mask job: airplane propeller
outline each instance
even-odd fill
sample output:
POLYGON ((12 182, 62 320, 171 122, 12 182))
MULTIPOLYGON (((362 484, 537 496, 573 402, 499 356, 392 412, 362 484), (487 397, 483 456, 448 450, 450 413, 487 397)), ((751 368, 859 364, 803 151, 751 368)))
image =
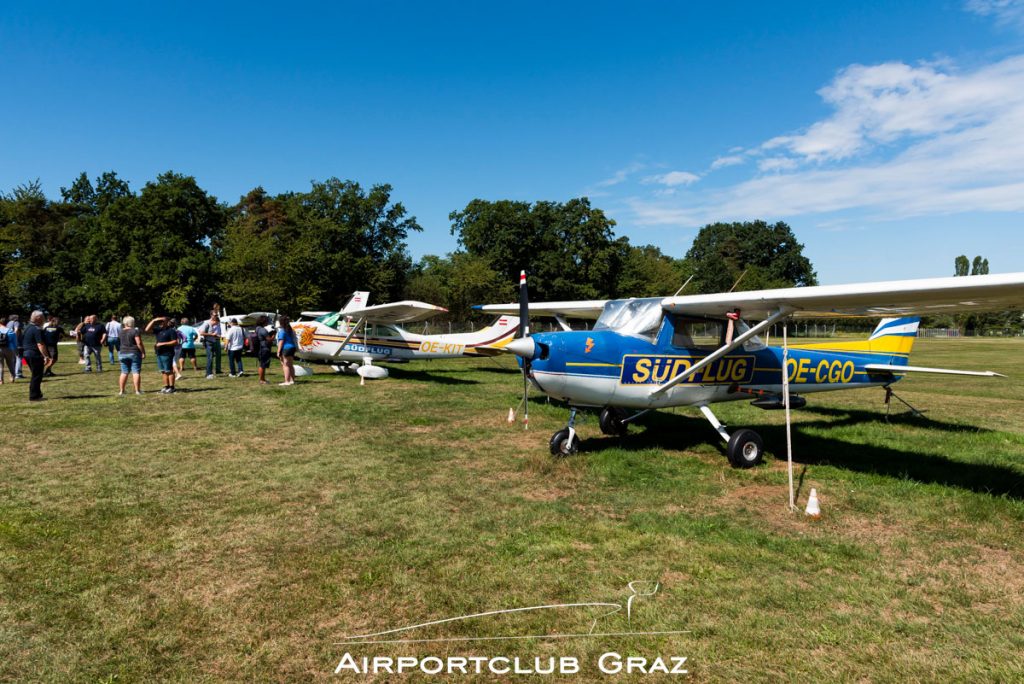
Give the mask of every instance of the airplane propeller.
POLYGON ((530 337, 529 316, 529 304, 527 280, 525 270, 522 270, 520 278, 520 287, 519 308, 520 328, 515 339, 506 346, 507 350, 518 355, 522 358, 523 387, 523 397, 522 404, 524 408, 524 429, 528 429, 528 408, 529 374, 535 349, 534 342, 530 337))

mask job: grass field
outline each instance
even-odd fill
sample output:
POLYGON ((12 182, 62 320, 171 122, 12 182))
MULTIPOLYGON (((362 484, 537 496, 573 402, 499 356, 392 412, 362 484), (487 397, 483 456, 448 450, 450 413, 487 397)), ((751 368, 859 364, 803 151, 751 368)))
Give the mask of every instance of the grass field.
MULTIPOLYGON (((23 681, 298 681, 328 679, 342 655, 577 656, 584 671, 572 681, 596 680, 595 659, 607 650, 638 656, 687 656, 690 681, 1021 681, 1024 673, 1024 340, 919 340, 913 364, 997 370, 1010 379, 915 377, 896 386, 926 416, 884 418, 881 389, 817 395, 793 419, 800 506, 816 486, 824 509, 819 522, 788 511, 785 462, 773 460, 749 472, 730 469, 713 432, 695 410, 657 413, 622 440, 602 436, 592 415, 580 427, 584 452, 557 462, 546 453, 548 436, 565 423, 566 410, 535 397, 528 433, 504 422, 521 384, 511 359, 414 363, 392 367, 392 379, 359 386, 358 378, 319 373, 290 388, 256 386, 255 377, 210 380, 189 374, 178 395, 116 398, 116 374, 84 375, 72 360, 59 363, 60 377, 44 384, 47 403, 29 405, 26 382, 0 387, 5 444, 0 485, 0 679, 23 681), (601 619, 598 632, 687 630, 686 634, 376 646, 338 645, 341 637, 495 609, 557 603, 626 601, 633 580, 660 581, 659 592, 634 604, 630 626, 622 614, 601 619)), ((416 637, 505 636, 588 631, 591 612, 528 613, 431 628, 416 637)), ((783 415, 738 402, 717 411, 726 424, 761 431, 770 451, 784 453, 783 415)), ((146 361, 144 388, 158 389, 156 366, 146 361)))

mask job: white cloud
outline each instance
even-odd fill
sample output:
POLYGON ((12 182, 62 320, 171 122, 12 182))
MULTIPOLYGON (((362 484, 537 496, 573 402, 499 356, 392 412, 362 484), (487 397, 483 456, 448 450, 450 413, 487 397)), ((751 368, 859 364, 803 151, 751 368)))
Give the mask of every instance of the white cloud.
POLYGON ((965 4, 965 8, 969 11, 984 17, 994 17, 998 25, 1007 26, 1020 30, 1024 30, 1024 0, 968 0, 965 4))
POLYGON ((745 157, 738 154, 729 154, 731 155, 722 156, 715 159, 710 166, 710 170, 715 170, 744 163, 745 157))
POLYGON ((623 183, 632 175, 647 167, 639 162, 634 162, 623 168, 618 170, 610 177, 595 184, 595 187, 602 188, 611 187, 623 183))
POLYGON ((758 169, 763 172, 768 172, 790 170, 798 166, 797 160, 786 157, 771 157, 759 160, 758 165, 758 169))
POLYGON ((1016 56, 970 71, 958 71, 948 65, 887 63, 873 66, 852 65, 818 92, 833 109, 832 114, 797 133, 774 137, 754 149, 760 153, 759 173, 746 181, 709 191, 700 199, 686 204, 664 198, 634 199, 630 203, 639 223, 691 225, 722 219, 779 218, 853 210, 890 218, 974 211, 1024 211, 1024 56, 1016 56))
POLYGON ((648 177, 644 179, 644 183, 655 183, 671 187, 689 185, 701 179, 700 176, 691 172, 681 171, 672 171, 667 173, 648 177))

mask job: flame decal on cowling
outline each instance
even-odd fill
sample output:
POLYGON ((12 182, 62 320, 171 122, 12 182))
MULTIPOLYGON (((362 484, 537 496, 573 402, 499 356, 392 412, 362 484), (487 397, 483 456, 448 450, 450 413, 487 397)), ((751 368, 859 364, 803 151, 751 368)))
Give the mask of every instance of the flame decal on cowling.
POLYGON ((319 344, 314 340, 315 332, 315 328, 311 326, 294 326, 294 328, 298 333, 298 340, 300 348, 310 348, 319 344))

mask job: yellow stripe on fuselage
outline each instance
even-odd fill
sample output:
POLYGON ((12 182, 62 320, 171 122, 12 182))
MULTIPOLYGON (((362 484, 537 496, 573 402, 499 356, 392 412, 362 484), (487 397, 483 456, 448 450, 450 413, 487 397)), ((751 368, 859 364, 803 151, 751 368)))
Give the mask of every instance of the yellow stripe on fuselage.
POLYGON ((827 342, 796 345, 790 345, 789 349, 823 352, 863 352, 906 355, 910 354, 916 337, 903 336, 888 336, 872 340, 862 340, 846 342, 827 342))

